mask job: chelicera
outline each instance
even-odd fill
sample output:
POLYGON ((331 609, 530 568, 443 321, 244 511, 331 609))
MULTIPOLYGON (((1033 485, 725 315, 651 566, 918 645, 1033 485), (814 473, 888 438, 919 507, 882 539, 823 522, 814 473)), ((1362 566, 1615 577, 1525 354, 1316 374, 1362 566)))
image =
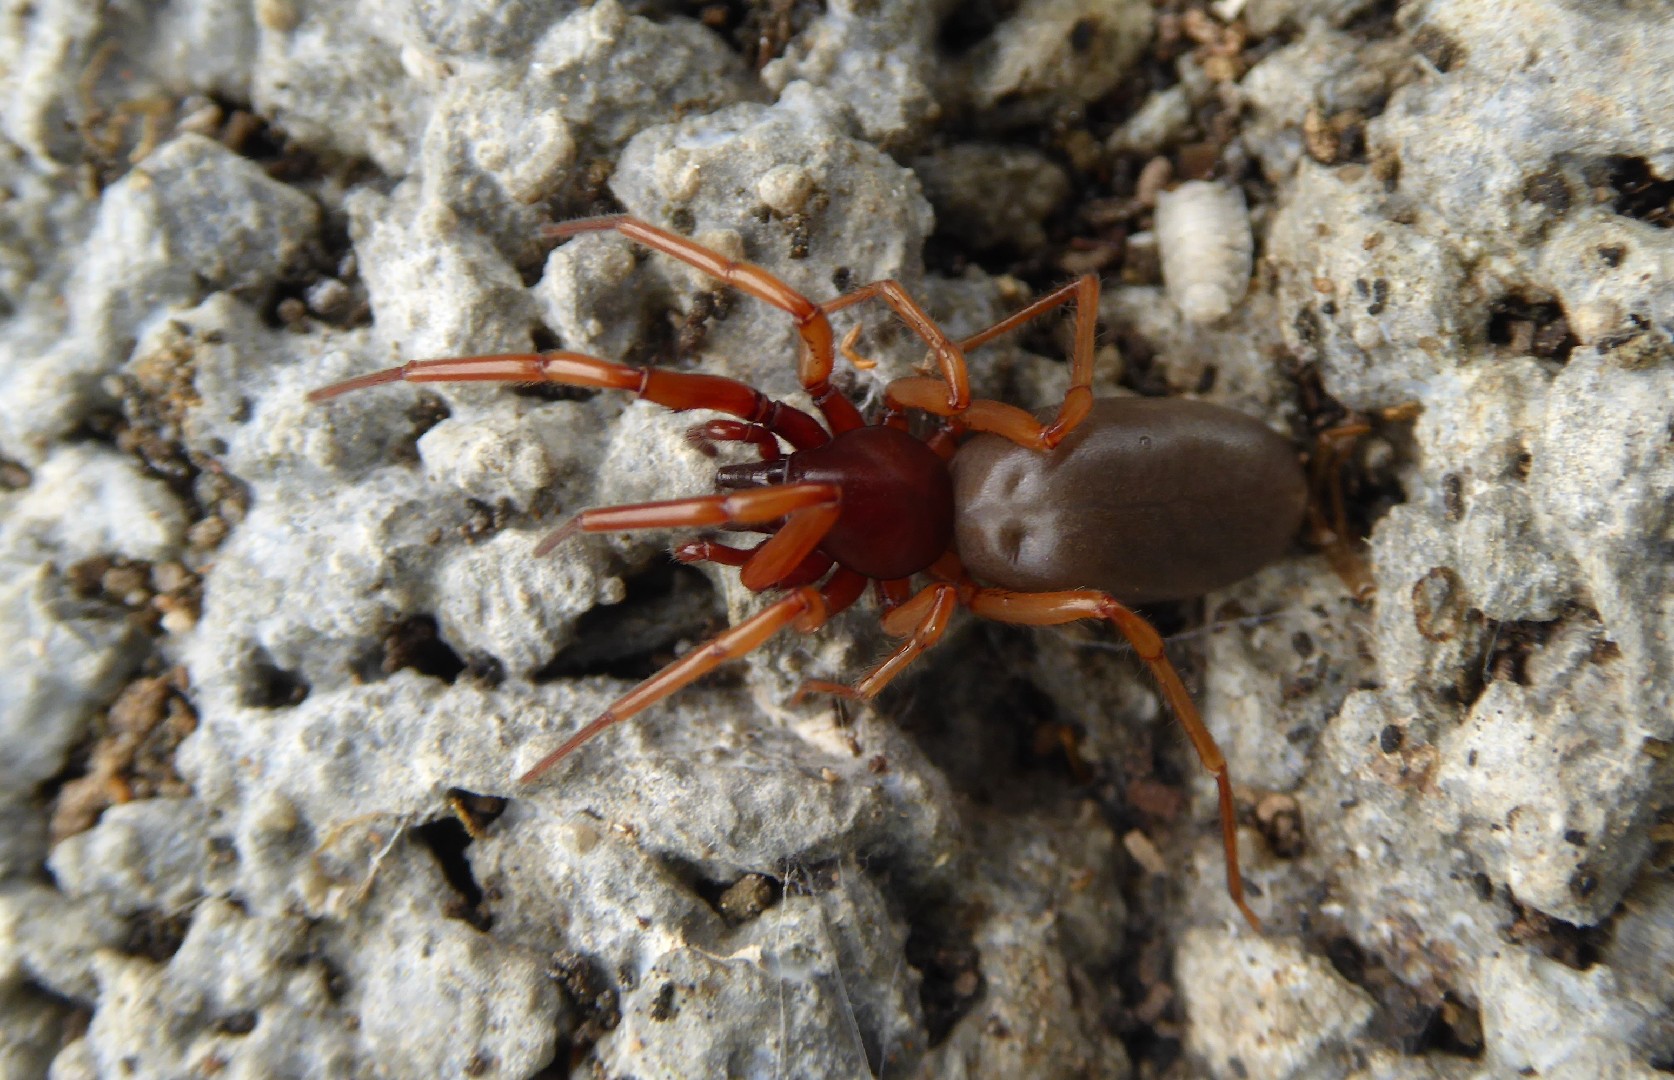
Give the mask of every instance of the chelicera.
POLYGON ((825 421, 730 378, 628 366, 568 351, 419 360, 313 391, 312 402, 387 382, 484 381, 543 383, 627 391, 672 410, 723 413, 691 430, 699 444, 738 442, 754 447, 757 460, 718 468, 715 494, 585 510, 541 541, 535 554, 546 554, 577 532, 672 528, 760 531, 768 538, 746 549, 699 537, 676 546, 677 560, 735 565, 748 589, 779 594, 762 609, 640 683, 526 772, 521 782, 532 782, 602 730, 634 715, 788 627, 811 633, 874 587, 885 630, 903 641, 852 686, 812 681, 800 689, 869 699, 941 638, 957 606, 998 621, 1031 626, 1105 619, 1132 643, 1217 786, 1229 895, 1253 927, 1260 923, 1245 901, 1237 860, 1235 811, 1227 765, 1152 627, 1127 605, 1189 597, 1235 582, 1285 551, 1299 527, 1307 504, 1307 484, 1292 446, 1254 418, 1208 403, 1168 399, 1095 399, 1091 390, 1099 282, 1086 275, 972 337, 954 342, 897 282, 884 279, 816 304, 759 266, 733 261, 693 241, 629 216, 563 222, 548 229, 555 239, 608 230, 679 260, 789 314, 800 333, 799 381, 825 421), (965 353, 1068 303, 1076 309, 1069 389, 1055 413, 1040 417, 1003 402, 971 398, 965 353), (836 343, 828 316, 873 298, 884 301, 927 345, 936 372, 896 379, 887 386, 881 415, 871 424, 831 379, 839 351, 860 363, 849 339, 836 343), (929 414, 932 431, 922 440, 908 429, 910 411, 929 414))

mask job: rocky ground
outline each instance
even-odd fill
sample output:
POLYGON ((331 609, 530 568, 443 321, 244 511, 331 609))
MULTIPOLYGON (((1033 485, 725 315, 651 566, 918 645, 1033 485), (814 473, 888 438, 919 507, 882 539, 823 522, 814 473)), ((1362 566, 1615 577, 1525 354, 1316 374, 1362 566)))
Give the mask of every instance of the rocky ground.
MULTIPOLYGON (((0 926, 0 1073, 15 1077, 656 1076, 1639 1077, 1674 1071, 1674 648, 1674 30, 1656 3, 1242 0, 737 0, 704 4, 498 0, 39 0, 0 18, 0 926), (1346 531, 1370 538, 1360 559, 1311 543, 1232 590, 1153 612, 1233 766, 1258 937, 1225 895, 1212 787, 1129 653, 1099 627, 1027 632, 967 620, 871 708, 790 702, 802 679, 853 677, 885 646, 865 604, 812 639, 792 634, 597 740, 536 786, 514 778, 638 679, 759 605, 730 572, 672 568, 662 534, 585 538, 537 560, 534 543, 577 508, 708 491, 715 465, 683 437, 690 420, 610 394, 475 386, 379 387, 311 406, 309 389, 414 358, 556 347, 738 377, 797 402, 795 330, 782 314, 607 233, 543 241, 543 223, 624 210, 765 266, 817 300, 893 276, 955 333, 970 333, 1083 271, 1104 277, 1099 392, 1194 395, 1241 408, 1341 464, 1346 531), (1317 441, 1345 423, 1370 429, 1352 442, 1317 441)), ((1051 321, 971 354, 977 393, 1040 408, 1063 394, 1067 336, 1051 321)), ((861 402, 921 361, 923 347, 877 305, 839 316, 878 367, 840 375, 861 402)))

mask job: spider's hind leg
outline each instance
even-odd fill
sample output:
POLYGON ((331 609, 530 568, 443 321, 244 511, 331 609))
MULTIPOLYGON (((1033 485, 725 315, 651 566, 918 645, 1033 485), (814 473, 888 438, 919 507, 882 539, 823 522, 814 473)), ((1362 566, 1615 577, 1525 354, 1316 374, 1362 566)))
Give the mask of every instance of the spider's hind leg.
POLYGON ((979 588, 966 601, 974 614, 1002 622, 1033 626, 1056 625, 1088 618, 1104 618, 1126 637, 1150 671, 1168 705, 1185 730, 1204 767, 1214 778, 1217 788, 1229 896, 1253 929, 1261 931, 1261 923, 1245 899, 1237 851, 1237 819, 1227 762, 1167 656, 1161 636, 1147 621, 1107 593, 1086 589, 1036 593, 1023 593, 993 588, 979 588))

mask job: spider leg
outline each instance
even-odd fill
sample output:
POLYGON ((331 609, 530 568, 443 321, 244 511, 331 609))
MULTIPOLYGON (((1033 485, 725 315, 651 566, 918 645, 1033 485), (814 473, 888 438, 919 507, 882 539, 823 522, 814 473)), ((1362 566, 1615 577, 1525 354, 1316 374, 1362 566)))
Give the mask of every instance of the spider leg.
POLYGON ((924 376, 912 376, 892 381, 886 392, 886 402, 892 411, 910 408, 957 419, 964 429, 994 433, 1026 447, 1048 450, 1058 445, 1086 416, 1093 402, 1091 383, 1094 367, 1099 286, 1097 277, 1085 275, 1038 300, 991 327, 957 344, 959 349, 968 352, 1073 300, 1076 307, 1075 338, 1072 350, 1070 384, 1054 419, 1044 424, 1028 411, 1000 402, 981 399, 969 401, 963 408, 954 408, 942 391, 942 380, 924 376))
MULTIPOLYGON (((748 549, 722 544, 707 538, 699 538, 681 542, 674 547, 671 553, 675 560, 684 564, 710 562, 741 569, 766 543, 748 549)), ((833 560, 828 556, 815 550, 776 583, 776 587, 791 588, 816 582, 832 569, 833 560)))
POLYGON ((454 382, 487 381, 533 384, 546 382, 573 386, 626 391, 676 412, 705 409, 729 414, 766 428, 800 450, 822 445, 830 438, 813 416, 777 401, 744 383, 721 376, 632 367, 569 351, 418 360, 346 380, 310 392, 307 399, 315 404, 362 388, 397 382, 454 382))
POLYGON ((778 441, 771 430, 761 425, 726 419, 717 419, 690 427, 686 433, 687 442, 707 456, 713 457, 716 453, 715 443, 726 442, 744 442, 755 446, 762 461, 777 461, 782 455, 778 441))
MULTIPOLYGON (((1065 396, 1053 421, 1040 428, 1034 439, 1044 449, 1055 447, 1085 418, 1093 402, 1091 385, 1094 369, 1100 284, 1096 275, 1087 274, 1058 289, 984 331, 961 343, 961 348, 967 351, 1027 323, 1064 304, 1073 301, 1076 309, 1070 380, 1065 396)), ((1030 440, 1001 430, 997 432, 1025 445, 1033 445, 1030 440)), ((994 430, 977 426, 975 430, 994 430)))
POLYGON ((812 692, 826 693, 853 700, 873 698, 921 654, 939 642, 958 604, 958 588, 950 583, 936 583, 926 587, 909 600, 892 609, 882 620, 885 632, 906 638, 889 655, 851 686, 822 680, 807 680, 799 687, 792 699, 794 705, 812 692))
POLYGON ((723 663, 745 655, 791 624, 806 634, 818 629, 834 614, 853 604, 863 590, 865 579, 851 571, 839 570, 822 587, 801 587, 675 660, 656 674, 640 683, 523 774, 519 782, 528 784, 558 764, 574 750, 606 728, 627 719, 676 692, 723 663))
POLYGON ((747 587, 756 592, 776 584, 813 552, 837 518, 842 500, 839 486, 826 483, 796 483, 672 500, 594 508, 583 511, 543 539, 535 549, 536 556, 545 555, 577 532, 625 531, 654 528, 753 526, 786 519, 773 537, 754 551, 740 576, 747 587))
POLYGON ((783 526, 768 540, 756 549, 740 570, 740 581, 748 589, 758 592, 782 583, 809 558, 837 521, 840 511, 839 497, 828 502, 796 511, 788 516, 783 526))
POLYGON ((864 421, 850 400, 829 383, 835 363, 834 335, 825 310, 760 266, 733 260, 686 237, 624 214, 566 221, 545 227, 544 236, 565 238, 588 232, 611 231, 682 262, 791 315, 804 344, 797 372, 801 383, 836 433, 864 426, 864 421))
POLYGON ((959 439, 964 430, 955 424, 945 423, 924 440, 929 449, 945 462, 950 462, 958 449, 959 439))
POLYGON ((863 327, 857 323, 845 334, 839 345, 839 351, 856 369, 863 371, 869 371, 877 367, 878 361, 866 357, 860 354, 855 347, 863 327))
POLYGON ((907 601, 912 595, 910 579, 882 580, 874 581, 875 594, 882 613, 886 614, 907 601))
POLYGON ((1357 440, 1373 431, 1371 424, 1361 421, 1343 423, 1316 434, 1312 452, 1309 456, 1307 526, 1308 540, 1323 551, 1336 574, 1356 599, 1368 599, 1376 589, 1363 550, 1364 541, 1355 537, 1347 521, 1345 504, 1343 468, 1357 440))
POLYGON ((1252 927, 1259 932, 1262 925, 1245 900, 1236 847, 1236 811, 1225 758, 1207 728, 1165 652, 1162 639, 1148 622, 1106 593, 1087 589, 1024 594, 995 588, 977 588, 965 600, 974 614, 999 621, 1023 625, 1055 625, 1087 618, 1107 619, 1126 637, 1149 668, 1171 710, 1183 725, 1205 769, 1213 775, 1217 786, 1229 896, 1252 927))
MULTIPOLYGON (((826 314, 831 314, 873 298, 882 299, 929 347, 941 372, 940 379, 929 379, 944 389, 945 407, 955 412, 962 411, 970 402, 969 378, 962 350, 895 279, 884 279, 860 286, 837 298, 820 305, 826 314)), ((850 346, 851 337, 844 340, 845 356, 853 352, 850 346)))

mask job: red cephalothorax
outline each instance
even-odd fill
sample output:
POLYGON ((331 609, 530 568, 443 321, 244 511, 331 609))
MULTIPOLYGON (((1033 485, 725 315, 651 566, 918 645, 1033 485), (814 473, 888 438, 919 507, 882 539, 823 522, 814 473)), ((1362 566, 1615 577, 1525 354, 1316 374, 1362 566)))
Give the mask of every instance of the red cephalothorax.
POLYGON ((414 361, 316 390, 311 401, 397 380, 539 382, 628 391, 672 410, 704 410, 724 414, 691 429, 696 446, 735 441, 753 447, 761 460, 719 468, 715 494, 582 511, 535 547, 539 556, 575 533, 655 528, 764 531, 768 538, 746 549, 699 537, 676 545, 676 559, 736 566, 748 589, 783 593, 755 614, 646 679, 526 771, 521 781, 532 782, 598 732, 639 712, 790 625, 809 633, 855 602, 871 582, 880 596, 885 630, 903 642, 853 686, 811 681, 801 689, 869 699, 942 636, 957 605, 1005 623, 1049 625, 1091 618, 1107 620, 1132 643, 1217 784, 1230 895, 1254 927, 1238 871, 1233 798, 1226 764, 1151 626, 1125 604, 1190 595, 1229 584, 1282 552, 1303 518, 1307 488, 1296 456, 1283 439, 1242 414, 1198 402, 1094 400, 1091 390, 1099 283, 1086 275, 973 337, 955 342, 893 280, 878 281, 818 305, 758 266, 733 261, 688 239, 634 218, 616 215, 551 226, 554 238, 610 230, 688 264, 792 316, 802 340, 798 378, 824 421, 728 378, 628 366, 567 351, 414 361), (1072 301, 1077 313, 1069 387, 1057 412, 1042 419, 1006 403, 971 398, 964 356, 968 351, 1072 301), (927 344, 936 373, 891 381, 881 417, 872 424, 830 380, 838 351, 861 362, 832 332, 828 316, 870 299, 882 300, 927 344), (908 409, 936 417, 932 434, 922 441, 908 432, 908 409))

